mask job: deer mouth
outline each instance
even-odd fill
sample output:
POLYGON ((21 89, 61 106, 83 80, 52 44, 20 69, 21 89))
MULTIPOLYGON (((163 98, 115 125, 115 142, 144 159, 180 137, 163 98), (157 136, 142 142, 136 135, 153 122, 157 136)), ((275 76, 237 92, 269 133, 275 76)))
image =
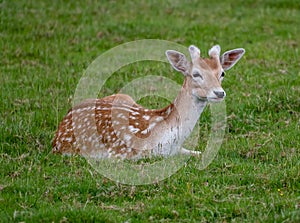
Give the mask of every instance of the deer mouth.
POLYGON ((214 97, 212 98, 207 98, 207 101, 212 102, 219 102, 223 101, 225 97, 214 97))
POLYGON ((200 101, 205 102, 219 102, 223 101, 225 97, 203 97, 199 96, 196 98, 200 101))

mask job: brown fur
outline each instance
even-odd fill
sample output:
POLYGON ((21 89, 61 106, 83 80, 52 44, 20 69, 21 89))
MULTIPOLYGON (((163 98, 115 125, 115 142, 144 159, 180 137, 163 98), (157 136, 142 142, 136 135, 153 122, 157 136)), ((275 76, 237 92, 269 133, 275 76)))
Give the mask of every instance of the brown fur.
MULTIPOLYGON (((99 137, 99 143, 105 145, 105 148, 113 148, 116 154, 121 154, 125 153, 127 148, 125 142, 124 144, 114 145, 120 139, 116 132, 120 126, 131 126, 140 130, 138 132, 134 133, 135 137, 143 139, 148 137, 151 133, 150 131, 145 134, 141 133, 148 128, 154 117, 162 117, 165 121, 173 108, 174 110, 174 105, 172 104, 162 109, 156 110, 148 110, 135 103, 132 98, 127 95, 118 94, 118 96, 114 95, 99 99, 87 99, 78 105, 73 107, 64 118, 59 125, 59 126, 52 144, 53 149, 53 153, 66 153, 70 154, 75 153, 82 153, 81 148, 74 147, 76 140, 74 129, 79 127, 74 125, 74 114, 80 109, 96 107, 93 112, 94 114, 94 118, 93 122, 96 126, 99 137), (130 108, 131 112, 126 114, 122 109, 118 109, 118 106, 130 108), (126 119, 119 118, 113 114, 119 114, 123 112, 126 119), (120 123, 117 125, 113 125, 112 120, 120 123), (142 116, 150 116, 149 120, 147 120, 142 116), (67 140, 71 137, 71 141, 67 140), (105 133, 103 135, 103 129, 105 133)), ((80 117, 88 117, 89 113, 81 111, 80 117)), ((83 120, 75 123, 77 125, 82 124, 83 120)), ((136 155, 137 151, 132 150, 132 155, 136 155)), ((87 135, 92 135, 87 128, 87 135)), ((86 153, 90 153, 87 150, 86 153)), ((85 142, 83 143, 89 145, 85 142)))

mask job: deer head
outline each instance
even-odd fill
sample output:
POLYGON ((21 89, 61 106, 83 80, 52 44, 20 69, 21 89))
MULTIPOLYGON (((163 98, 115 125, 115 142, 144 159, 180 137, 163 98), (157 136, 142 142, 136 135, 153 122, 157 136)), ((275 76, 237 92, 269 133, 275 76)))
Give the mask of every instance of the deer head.
POLYGON ((191 58, 191 63, 187 60, 185 55, 179 52, 172 50, 166 51, 166 55, 169 61, 175 70, 180 71, 186 78, 186 84, 189 85, 190 94, 197 99, 203 101, 221 101, 225 98, 226 94, 221 85, 223 79, 225 75, 225 71, 229 69, 235 65, 245 52, 243 48, 236 49, 225 52, 221 57, 220 54, 221 49, 219 45, 213 46, 209 51, 209 58, 201 58, 200 51, 196 46, 192 45, 189 47, 189 51, 191 58))

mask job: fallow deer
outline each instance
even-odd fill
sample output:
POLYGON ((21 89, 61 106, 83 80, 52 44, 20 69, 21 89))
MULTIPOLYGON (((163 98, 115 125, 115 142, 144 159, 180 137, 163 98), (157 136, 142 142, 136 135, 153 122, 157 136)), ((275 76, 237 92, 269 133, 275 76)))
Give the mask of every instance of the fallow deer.
POLYGON ((84 156, 89 156, 101 159, 103 158, 139 159, 144 157, 161 156, 166 157, 171 155, 182 154, 198 155, 200 152, 183 148, 182 145, 185 140, 190 134, 205 107, 208 102, 217 102, 221 101, 225 98, 226 94, 221 85, 223 79, 226 71, 235 65, 245 52, 243 48, 234 49, 226 52, 220 57, 220 45, 215 45, 209 51, 209 58, 204 58, 200 57, 200 51, 196 46, 192 45, 188 49, 191 57, 191 62, 189 62, 184 54, 173 50, 167 50, 166 55, 173 68, 184 75, 184 82, 181 89, 173 103, 162 109, 147 109, 137 104, 130 96, 122 94, 117 94, 105 97, 101 99, 88 99, 79 104, 71 109, 63 119, 60 124, 53 141, 53 153, 72 154, 78 153, 84 156))

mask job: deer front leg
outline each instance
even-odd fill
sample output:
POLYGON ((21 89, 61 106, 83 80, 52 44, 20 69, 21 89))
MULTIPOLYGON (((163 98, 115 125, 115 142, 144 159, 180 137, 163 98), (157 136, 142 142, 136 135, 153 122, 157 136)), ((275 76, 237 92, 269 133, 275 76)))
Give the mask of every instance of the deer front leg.
POLYGON ((179 151, 180 154, 191 155, 197 157, 201 155, 201 151, 189 150, 186 149, 182 147, 179 151))

